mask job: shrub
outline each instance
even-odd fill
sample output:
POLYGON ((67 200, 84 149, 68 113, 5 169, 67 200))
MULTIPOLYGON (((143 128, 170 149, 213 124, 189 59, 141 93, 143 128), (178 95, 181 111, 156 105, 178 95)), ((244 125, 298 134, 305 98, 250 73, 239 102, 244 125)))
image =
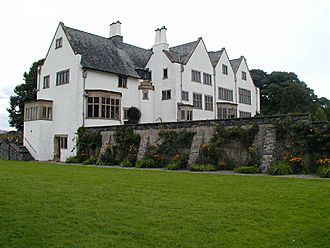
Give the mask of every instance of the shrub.
POLYGON ((165 166, 167 167, 164 167, 168 170, 177 170, 181 169, 179 164, 177 163, 172 163, 165 166))
POLYGON ((185 169, 187 166, 188 159, 188 155, 186 154, 179 154, 175 155, 172 159, 172 164, 176 164, 178 167, 178 169, 185 169))
POLYGON ((194 164, 190 166, 190 170, 193 171, 216 171, 217 169, 214 165, 210 164, 194 164))
POLYGON ((269 174, 274 175, 286 175, 293 174, 293 171, 291 167, 288 163, 282 162, 278 162, 280 163, 273 164, 269 167, 268 172, 269 174))
POLYGON ((120 162, 120 166, 125 167, 133 167, 133 165, 131 161, 127 159, 125 159, 120 162))
POLYGON ((97 164, 98 160, 96 159, 98 158, 92 157, 88 159, 83 162, 83 165, 92 165, 97 164))
POLYGON ((238 173, 247 174, 253 174, 260 173, 260 171, 259 167, 255 166, 241 166, 239 167, 234 169, 234 172, 238 173))
POLYGON ((67 158, 65 162, 66 163, 81 163, 81 161, 79 157, 77 156, 74 156, 67 158))
POLYGON ((154 160, 150 158, 144 158, 144 159, 137 161, 136 166, 138 168, 157 168, 159 167, 157 161, 154 160))
POLYGON ((99 159, 96 163, 96 165, 102 166, 106 165, 106 163, 100 160, 99 159))
POLYGON ((289 162, 293 171, 293 173, 301 173, 303 170, 303 159, 300 157, 294 157, 290 159, 289 162))
POLYGON ((218 170, 232 170, 234 169, 234 165, 229 163, 221 162, 220 161, 217 165, 218 170))
POLYGON ((317 171, 317 175, 323 178, 330 178, 330 166, 322 166, 318 168, 317 171))

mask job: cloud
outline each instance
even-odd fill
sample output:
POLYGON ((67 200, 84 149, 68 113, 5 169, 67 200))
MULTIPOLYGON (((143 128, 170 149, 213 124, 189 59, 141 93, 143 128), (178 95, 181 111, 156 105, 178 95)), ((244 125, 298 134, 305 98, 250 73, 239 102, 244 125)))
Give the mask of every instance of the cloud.
POLYGON ((14 94, 14 92, 12 86, 5 86, 1 88, 0 93, 0 99, 9 99, 10 96, 14 94))

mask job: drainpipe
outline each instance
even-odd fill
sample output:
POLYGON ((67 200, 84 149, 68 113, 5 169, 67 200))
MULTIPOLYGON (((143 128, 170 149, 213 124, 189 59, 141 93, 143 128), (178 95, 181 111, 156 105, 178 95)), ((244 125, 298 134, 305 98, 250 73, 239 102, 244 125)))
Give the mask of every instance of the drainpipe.
POLYGON ((237 78, 235 73, 234 77, 235 83, 235 97, 236 111, 236 119, 238 115, 238 104, 237 93, 238 89, 237 84, 237 78))
POLYGON ((83 69, 82 75, 83 79, 83 91, 82 98, 83 96, 82 107, 82 125, 84 128, 85 124, 85 99, 87 95, 85 91, 86 80, 87 76, 87 69, 83 69))
POLYGON ((214 101, 213 103, 214 107, 213 105, 214 111, 214 119, 217 119, 217 114, 216 99, 217 99, 216 90, 217 86, 216 88, 216 71, 214 67, 213 69, 213 77, 214 81, 213 79, 214 87, 214 97, 213 101, 214 101))
POLYGON ((255 87, 255 91, 256 99, 255 97, 256 101, 256 114, 258 114, 258 99, 259 101, 258 96, 258 89, 259 88, 255 87))
MULTIPOLYGON (((180 68, 180 101, 181 105, 183 103, 182 98, 183 82, 183 75, 184 67, 182 63, 181 65, 181 59, 180 54, 178 54, 179 58, 180 68)), ((180 120, 179 115, 180 115, 179 108, 177 108, 177 121, 179 121, 180 120)), ((180 109, 181 111, 181 106, 180 109)))

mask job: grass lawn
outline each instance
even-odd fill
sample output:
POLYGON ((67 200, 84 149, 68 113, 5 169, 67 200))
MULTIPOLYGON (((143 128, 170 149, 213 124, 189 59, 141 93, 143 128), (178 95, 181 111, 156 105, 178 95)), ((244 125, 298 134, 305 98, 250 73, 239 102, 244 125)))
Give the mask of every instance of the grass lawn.
POLYGON ((162 171, 154 171, 100 168, 14 161, 0 161, 0 247, 177 247, 318 247, 330 247, 330 180, 313 180, 284 178, 241 176, 210 174, 177 173, 162 171))

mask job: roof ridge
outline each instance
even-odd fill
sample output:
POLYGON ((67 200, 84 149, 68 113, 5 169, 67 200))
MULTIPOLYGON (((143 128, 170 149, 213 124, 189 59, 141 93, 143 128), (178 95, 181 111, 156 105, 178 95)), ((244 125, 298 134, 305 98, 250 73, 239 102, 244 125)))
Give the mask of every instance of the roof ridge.
POLYGON ((182 46, 183 46, 197 42, 198 42, 199 39, 197 39, 197 40, 189 42, 179 45, 174 46, 169 48, 169 49, 176 48, 182 46))

